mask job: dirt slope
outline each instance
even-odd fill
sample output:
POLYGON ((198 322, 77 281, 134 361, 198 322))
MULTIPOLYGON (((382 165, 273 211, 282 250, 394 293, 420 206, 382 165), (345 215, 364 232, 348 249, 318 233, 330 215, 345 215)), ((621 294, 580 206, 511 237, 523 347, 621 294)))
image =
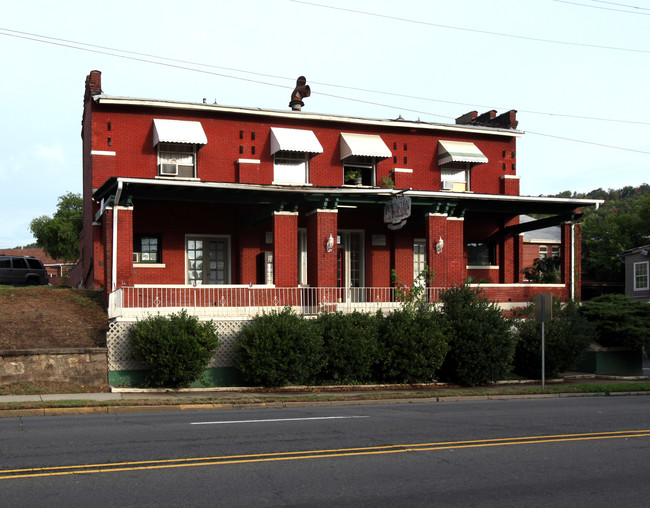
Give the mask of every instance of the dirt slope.
POLYGON ((0 286, 0 349, 32 349, 86 347, 106 347, 107 316, 97 292, 52 286, 24 287, 0 286))

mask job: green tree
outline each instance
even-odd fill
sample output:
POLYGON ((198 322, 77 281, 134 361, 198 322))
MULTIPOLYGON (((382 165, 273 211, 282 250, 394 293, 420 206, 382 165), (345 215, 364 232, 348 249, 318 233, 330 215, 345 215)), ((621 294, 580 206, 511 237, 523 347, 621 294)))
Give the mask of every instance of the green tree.
POLYGON ((37 245, 43 248, 48 255, 55 259, 61 259, 67 261, 76 261, 79 257, 79 237, 82 227, 82 212, 83 202, 81 196, 77 193, 70 192, 59 197, 57 209, 53 217, 43 216, 33 219, 30 225, 30 230, 37 240, 37 245))
MULTIPOLYGON (((633 191, 626 187, 618 191, 610 191, 606 197, 607 201, 597 210, 585 217, 582 226, 583 268, 598 280, 615 280, 622 281, 624 272, 622 264, 617 256, 618 253, 646 243, 650 234, 650 195, 646 186, 641 186, 633 191)), ((599 188, 599 192, 593 191, 600 199, 604 192, 599 188)))

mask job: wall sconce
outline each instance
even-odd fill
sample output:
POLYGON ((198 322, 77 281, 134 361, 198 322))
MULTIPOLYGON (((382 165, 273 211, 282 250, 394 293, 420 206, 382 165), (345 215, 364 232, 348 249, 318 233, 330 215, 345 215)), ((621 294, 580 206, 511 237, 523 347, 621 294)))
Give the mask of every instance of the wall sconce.
POLYGON ((444 246, 444 242, 442 238, 441 236, 436 244, 436 253, 438 254, 442 253, 443 248, 444 246))
POLYGON ((326 248, 327 252, 332 252, 334 245, 334 239, 332 235, 333 234, 330 234, 326 244, 326 248))

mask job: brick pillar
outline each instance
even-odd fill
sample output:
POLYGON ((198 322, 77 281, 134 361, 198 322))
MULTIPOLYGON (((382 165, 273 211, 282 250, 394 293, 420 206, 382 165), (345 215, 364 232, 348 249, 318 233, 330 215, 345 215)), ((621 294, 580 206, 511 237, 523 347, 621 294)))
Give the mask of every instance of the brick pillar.
POLYGON ((447 285, 461 284, 466 280, 467 276, 466 262, 464 244, 465 246, 464 235, 464 218, 452 217, 447 217, 447 238, 443 237, 445 244, 443 250, 447 251, 447 285))
MULTIPOLYGON (((394 232, 393 237, 393 264, 392 268, 397 276, 399 281, 404 285, 409 286, 413 283, 414 274, 413 273, 413 236, 399 230, 394 232)), ((390 286, 394 285, 392 278, 390 286)))
POLYGON ((308 284, 312 287, 337 287, 337 250, 338 210, 318 209, 307 214, 307 230, 308 284), (326 245, 330 234, 335 242, 331 252, 327 252, 326 245))
POLYGON ((516 261, 516 268, 518 276, 516 281, 519 283, 524 283, 524 276, 523 271, 525 267, 523 266, 524 252, 523 234, 519 234, 516 238, 517 238, 517 243, 516 254, 517 252, 516 261))
MULTIPOLYGON (((519 279, 519 275, 517 272, 518 265, 516 262, 516 255, 519 245, 519 236, 517 235, 508 234, 502 236, 499 259, 500 273, 500 283, 507 284, 516 283, 519 279)), ((517 215, 514 218, 504 223, 504 228, 519 224, 519 219, 517 215)))
POLYGON ((103 277, 102 284, 106 295, 112 292, 112 249, 113 237, 112 233, 113 229, 113 209, 106 208, 104 212, 102 221, 103 251, 101 257, 97 257, 97 261, 103 269, 103 277))
POLYGON ((298 283, 298 212, 274 212, 273 223, 274 276, 274 282, 277 287, 297 287, 298 283))
POLYGON ((366 235, 365 242, 366 286, 371 287, 391 287, 390 264, 391 256, 390 237, 385 233, 376 234, 377 242, 373 245, 373 234, 366 235))
POLYGON ((133 276, 133 207, 118 207, 117 246, 117 271, 116 288, 124 286, 132 286, 133 276))
POLYGON ((446 287, 449 285, 448 269, 448 258, 449 252, 455 249, 449 248, 451 243, 448 237, 447 230, 448 223, 447 218, 447 214, 432 213, 425 216, 426 226, 426 249, 427 265, 434 275, 430 283, 431 286, 442 287, 446 287), (436 246, 441 238, 443 239, 444 245, 440 253, 436 253, 436 246))

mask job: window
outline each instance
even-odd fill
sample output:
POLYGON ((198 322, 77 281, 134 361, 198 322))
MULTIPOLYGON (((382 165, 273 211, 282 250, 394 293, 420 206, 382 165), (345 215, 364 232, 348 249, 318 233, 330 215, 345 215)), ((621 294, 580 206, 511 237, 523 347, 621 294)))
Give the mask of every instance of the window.
POLYGON ((192 178, 196 177, 196 149, 195 145, 175 143, 158 143, 158 175, 163 176, 185 178, 192 178))
POLYGON ((649 289, 649 262, 644 262, 634 263, 634 290, 636 291, 649 289))
POLYGON ((424 271, 426 267, 426 243, 425 239, 414 239, 414 243, 413 252, 414 255, 413 260, 413 275, 414 281, 420 281, 418 278, 424 271))
POLYGON ((134 240, 134 262, 139 263, 162 263, 162 247, 160 235, 138 235, 134 240))
MULTIPOLYGON (((458 192, 470 191, 469 181, 470 183, 470 174, 469 167, 465 168, 449 168, 441 169, 441 186, 442 190, 446 190, 458 192)), ((461 165, 468 166, 467 164, 461 162, 461 165)))
POLYGON ((539 249, 538 254, 539 252, 538 258, 541 259, 547 259, 548 257, 548 247, 546 246, 539 246, 539 249))
POLYGON ((375 186, 376 178, 375 179, 376 169, 376 160, 374 157, 360 156, 348 156, 343 163, 344 185, 352 185, 375 186))
POLYGON ((491 266, 496 265, 496 246, 491 242, 468 242, 467 247, 468 265, 475 266, 491 266))
POLYGON ((559 258, 560 256, 560 246, 555 245, 557 246, 551 246, 551 253, 552 257, 557 258, 555 257, 559 258))
POLYGON ((309 156, 306 152, 284 151, 277 151, 274 155, 274 183, 299 184, 305 184, 309 182, 309 156))
POLYGON ((307 231, 303 229, 298 229, 298 284, 304 286, 308 285, 307 258, 307 231))

